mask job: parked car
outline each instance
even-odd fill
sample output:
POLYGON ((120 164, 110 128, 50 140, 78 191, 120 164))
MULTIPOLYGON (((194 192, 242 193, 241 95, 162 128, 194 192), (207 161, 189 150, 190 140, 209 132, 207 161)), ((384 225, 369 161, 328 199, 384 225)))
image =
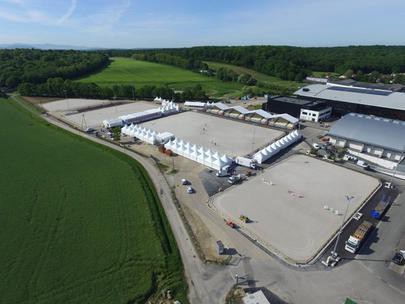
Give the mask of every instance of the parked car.
POLYGON ((182 178, 184 179, 181 179, 181 184, 183 185, 187 185, 191 183, 186 179, 182 178))
POLYGON ((190 194, 194 193, 194 189, 190 186, 188 186, 186 191, 187 191, 188 194, 190 194))
POLYGON ((216 176, 219 177, 227 177, 231 175, 228 171, 218 171, 217 173, 216 171, 216 176))
POLYGON ((400 252, 396 252, 393 258, 392 257, 392 262, 398 265, 402 265, 401 266, 405 264, 405 259, 404 254, 403 254, 400 252))
POLYGON ((85 132, 91 134, 89 133, 94 133, 96 130, 93 128, 87 128, 86 127, 85 132))
POLYGON ((318 150, 322 147, 317 143, 313 143, 312 145, 314 149, 318 150))
POLYGON ((368 164, 367 162, 366 164, 366 162, 362 160, 358 160, 356 164, 364 169, 368 169, 370 168, 368 164))
POLYGON ((346 161, 351 161, 355 162, 357 161, 357 157, 353 156, 349 154, 345 154, 343 157, 343 160, 346 161))

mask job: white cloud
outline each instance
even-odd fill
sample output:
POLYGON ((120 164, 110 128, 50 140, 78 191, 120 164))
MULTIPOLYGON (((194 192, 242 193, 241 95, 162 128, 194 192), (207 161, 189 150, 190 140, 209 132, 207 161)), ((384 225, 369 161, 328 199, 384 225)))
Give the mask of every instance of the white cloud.
MULTIPOLYGON (((67 21, 72 16, 76 9, 77 5, 77 0, 71 0, 70 5, 67 11, 63 16, 58 19, 56 23, 59 24, 61 24, 67 21)), ((16 0, 19 1, 21 0, 16 0)))
POLYGON ((116 4, 105 7, 100 11, 96 13, 81 18, 71 19, 70 25, 81 30, 93 33, 97 33, 106 34, 111 31, 114 27, 122 18, 131 6, 131 0, 124 0, 116 4))
POLYGON ((40 10, 32 8, 26 1, 22 0, 5 0, 1 2, 5 2, 10 3, 7 5, 0 5, 0 18, 8 21, 20 23, 36 23, 46 25, 59 25, 64 23, 69 20, 74 13, 76 9, 77 5, 77 0, 71 0, 68 8, 65 14, 58 18, 47 12, 40 10))

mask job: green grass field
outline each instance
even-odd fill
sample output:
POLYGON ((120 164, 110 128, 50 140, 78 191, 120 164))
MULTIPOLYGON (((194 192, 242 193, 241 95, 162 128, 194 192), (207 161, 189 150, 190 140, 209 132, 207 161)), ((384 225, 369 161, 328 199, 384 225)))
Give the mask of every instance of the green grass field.
POLYGON ((140 61, 128 58, 112 58, 112 63, 106 68, 100 72, 80 80, 82 82, 95 83, 104 86, 111 86, 115 84, 133 84, 137 87, 141 87, 145 85, 166 85, 177 90, 184 90, 185 88, 200 84, 210 96, 220 96, 240 90, 243 86, 237 83, 227 82, 223 82, 213 77, 207 77, 191 71, 167 65, 143 61, 140 61))
POLYGON ((182 303, 186 303, 186 287, 181 260, 170 228, 154 189, 146 173, 139 163, 124 155, 51 126, 11 100, 0 99, 0 111, 2 147, 0 151, 0 303, 41 304, 68 303, 144 303, 151 294, 159 293, 163 288, 170 288, 182 303))
POLYGON ((332 76, 336 77, 340 75, 339 74, 334 72, 328 72, 316 71, 312 71, 312 76, 317 77, 321 77, 332 76))
POLYGON ((252 75, 256 79, 261 82, 276 85, 287 89, 296 90, 300 88, 302 84, 297 82, 284 80, 258 72, 254 70, 239 66, 228 64, 216 62, 206 61, 209 67, 215 70, 221 67, 231 69, 235 71, 236 73, 241 74, 243 73, 252 75))

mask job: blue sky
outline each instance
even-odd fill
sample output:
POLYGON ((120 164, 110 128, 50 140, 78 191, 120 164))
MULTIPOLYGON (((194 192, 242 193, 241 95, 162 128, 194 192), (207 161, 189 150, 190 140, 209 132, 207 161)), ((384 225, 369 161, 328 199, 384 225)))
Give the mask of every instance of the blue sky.
POLYGON ((175 47, 201 45, 237 45, 264 44, 314 46, 352 45, 363 44, 405 44, 405 0, 230 0, 59 0, 0 0, 0 43, 48 43, 80 46, 133 48, 138 47, 175 47))

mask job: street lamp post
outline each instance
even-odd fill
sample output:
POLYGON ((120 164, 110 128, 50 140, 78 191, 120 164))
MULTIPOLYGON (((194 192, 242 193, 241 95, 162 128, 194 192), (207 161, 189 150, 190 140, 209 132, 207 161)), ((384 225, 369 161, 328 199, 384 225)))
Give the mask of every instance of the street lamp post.
POLYGON ((347 203, 346 208, 341 225, 337 236, 333 251, 332 250, 331 254, 336 257, 338 256, 337 252, 336 252, 339 241, 343 228, 344 224, 347 214, 349 208, 350 202, 354 197, 355 196, 351 196, 347 195, 346 196, 347 203))
POLYGON ((395 177, 397 170, 398 166, 402 161, 404 156, 405 150, 405 145, 402 150, 400 158, 398 162, 395 167, 394 171, 390 178, 390 187, 392 184, 394 176, 395 177))

